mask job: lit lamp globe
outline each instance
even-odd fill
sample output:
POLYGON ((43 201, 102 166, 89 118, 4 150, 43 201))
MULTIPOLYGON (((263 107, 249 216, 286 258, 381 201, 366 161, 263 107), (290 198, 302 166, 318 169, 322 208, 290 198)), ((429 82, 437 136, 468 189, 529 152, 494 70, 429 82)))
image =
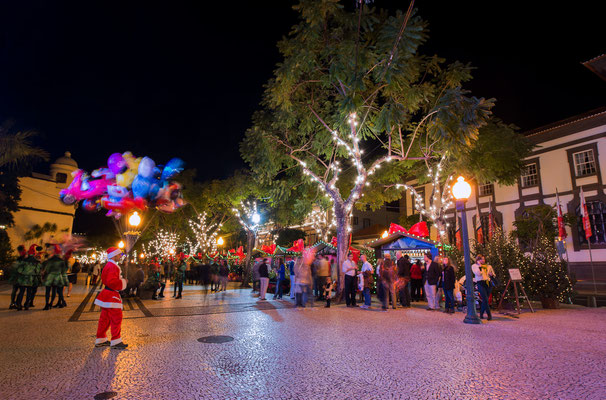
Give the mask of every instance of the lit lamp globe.
POLYGON ((251 219, 254 224, 259 224, 260 220, 261 219, 259 214, 257 213, 255 213, 253 214, 251 219))
POLYGON ((141 259, 144 259, 145 258, 145 254, 143 253, 141 253, 140 256, 141 259))
POLYGON ((174 249, 170 249, 169 252, 169 254, 174 255, 175 254, 175 250, 174 249))
POLYGON ((122 241, 121 240, 118 244, 118 246, 121 250, 122 249, 125 247, 125 243, 122 241))
POLYGON ((452 189, 452 193, 454 197, 457 201, 466 201, 470 197, 471 193, 471 188, 470 184, 465 181, 464 177, 461 176, 457 178, 457 182, 453 185, 452 189))
POLYGON ((386 232, 385 230, 381 236, 382 238, 386 238, 388 236, 388 232, 386 229, 386 232))
POLYGON ((224 242, 224 239, 221 237, 220 236, 217 240, 217 242, 216 242, 218 246, 223 246, 224 242))
POLYGON ((129 224, 134 227, 140 226, 139 225, 141 221, 141 218, 138 213, 138 212, 135 211, 129 218, 129 224))

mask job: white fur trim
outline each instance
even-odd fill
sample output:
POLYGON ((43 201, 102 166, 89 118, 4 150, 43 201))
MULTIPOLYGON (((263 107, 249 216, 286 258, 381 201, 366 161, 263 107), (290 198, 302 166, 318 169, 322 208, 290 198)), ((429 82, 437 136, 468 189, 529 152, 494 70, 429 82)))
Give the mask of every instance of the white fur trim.
POLYGON ((98 344, 103 343, 107 341, 107 338, 105 337, 103 338, 96 338, 95 343, 96 344, 98 344))
POLYGON ((113 340, 110 341, 110 345, 113 346, 122 342, 122 339, 120 338, 113 340))
POLYGON ((122 303, 112 302, 104 302, 97 299, 95 299, 94 304, 104 308, 117 308, 122 309, 123 307, 122 303))
POLYGON ((120 254, 122 254, 122 250, 119 249, 114 251, 110 253, 109 252, 107 256, 108 260, 120 254))

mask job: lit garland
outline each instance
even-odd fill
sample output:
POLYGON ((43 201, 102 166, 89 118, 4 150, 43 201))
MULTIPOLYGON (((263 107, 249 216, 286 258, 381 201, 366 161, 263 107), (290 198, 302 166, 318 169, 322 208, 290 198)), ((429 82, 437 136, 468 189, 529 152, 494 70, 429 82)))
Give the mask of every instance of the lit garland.
POLYGON ((250 201, 242 202, 241 200, 239 208, 233 208, 232 210, 234 214, 238 219, 240 223, 247 231, 252 232, 256 232, 259 226, 259 221, 254 221, 254 216, 257 215, 258 217, 257 206, 256 201, 250 201))
POLYGON ((214 223, 208 219, 205 211, 202 215, 198 215, 197 220, 189 220, 189 225, 194 235, 194 239, 193 244, 187 237, 186 242, 191 254, 195 254, 199 252, 205 253, 211 253, 217 250, 217 240, 218 232, 222 226, 222 224, 214 223))
POLYGON ((334 212, 331 213, 330 210, 324 210, 320 208, 316 208, 308 215, 307 219, 321 239, 325 241, 327 240, 331 229, 335 228, 337 224, 334 216, 334 212))
POLYGON ((171 233, 161 229, 156 235, 156 238, 150 241, 142 246, 144 254, 148 257, 155 257, 166 258, 175 255, 177 250, 180 237, 177 233, 171 233))
POLYGON ((443 163, 446 158, 446 154, 444 154, 435 168, 429 167, 427 176, 432 178, 432 193, 428 207, 425 206, 425 201, 418 193, 414 187, 406 184, 397 184, 394 186, 398 189, 405 188, 415 200, 415 209, 422 215, 427 216, 438 229, 439 237, 444 237, 447 229, 450 225, 444 221, 446 211, 453 206, 453 199, 449 184, 453 177, 449 176, 443 185, 440 182, 440 178, 443 167, 443 163))

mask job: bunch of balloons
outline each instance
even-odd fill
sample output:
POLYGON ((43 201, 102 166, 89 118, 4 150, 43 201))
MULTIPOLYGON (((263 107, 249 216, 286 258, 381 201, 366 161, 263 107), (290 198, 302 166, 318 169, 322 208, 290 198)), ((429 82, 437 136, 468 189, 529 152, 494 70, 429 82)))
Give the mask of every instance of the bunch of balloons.
POLYGON ((180 184, 171 180, 183 170, 184 162, 177 158, 173 158, 164 166, 157 166, 150 157, 137 158, 130 152, 112 154, 108 159, 107 166, 93 171, 90 175, 80 169, 71 173, 74 178, 68 187, 60 192, 60 200, 67 205, 82 201, 82 207, 88 211, 94 211, 104 208, 108 210, 107 216, 114 216, 117 220, 124 214, 134 209, 143 211, 148 207, 154 207, 161 211, 169 213, 173 212, 185 204, 182 196, 180 184))

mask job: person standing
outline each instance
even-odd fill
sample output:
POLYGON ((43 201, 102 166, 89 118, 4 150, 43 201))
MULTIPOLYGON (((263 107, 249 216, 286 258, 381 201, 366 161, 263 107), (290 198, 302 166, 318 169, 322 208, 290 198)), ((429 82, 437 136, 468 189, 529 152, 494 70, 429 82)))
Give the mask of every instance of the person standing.
POLYGON ((345 274, 344 287, 346 303, 347 307, 356 307, 356 298, 357 278, 356 280, 357 266, 353 260, 353 253, 349 252, 347 258, 343 263, 342 268, 342 272, 345 274))
POLYGON ((27 252, 24 245, 19 245, 17 249, 19 255, 16 260, 12 263, 9 277, 8 281, 12 286, 9 309, 17 309, 16 300, 19 289, 18 278, 19 276, 18 269, 22 261, 27 258, 27 252))
POLYGON ((34 244, 30 248, 28 252, 28 257, 21 261, 18 267, 18 275, 17 279, 19 287, 19 290, 16 301, 16 307, 17 311, 21 311, 23 309, 28 310, 32 302, 33 304, 33 289, 36 282, 36 277, 39 273, 40 269, 39 252, 41 252, 42 248, 34 244), (23 307, 23 297, 26 292, 25 303, 23 307))
POLYGON ((61 254, 61 250, 59 246, 55 244, 46 244, 46 248, 47 260, 42 264, 42 268, 45 272, 44 286, 46 287, 45 297, 46 303, 44 310, 50 310, 56 296, 58 295, 59 299, 57 304, 52 307, 57 307, 62 308, 66 306, 65 300, 63 298, 63 287, 67 283, 63 275, 67 268, 64 260, 59 255, 61 254))
POLYGON ((219 280, 220 286, 219 290, 222 291, 226 291, 228 279, 229 271, 229 266, 226 260, 222 260, 219 270, 219 280))
POLYGON ((259 290, 259 285, 260 281, 259 270, 261 263, 262 262, 257 262, 255 263, 254 263, 252 272, 253 278, 253 286, 252 293, 260 291, 259 290))
POLYGON ((278 268, 276 276, 277 281, 276 282, 276 286, 275 293, 273 297, 274 301, 276 299, 282 299, 283 293, 283 291, 282 284, 285 279, 285 266, 282 258, 278 259, 278 268))
POLYGON ((386 312, 390 297, 391 299, 392 308, 396 310, 395 283, 395 276, 394 269, 395 267, 391 258, 391 254, 388 252, 384 252, 384 259, 380 267, 380 275, 382 288, 383 292, 382 305, 382 310, 386 312))
POLYGON ((426 271, 426 282, 424 287, 428 303, 428 307, 427 310, 439 310, 439 303, 437 297, 437 285, 441 275, 441 269, 440 265, 436 262, 432 260, 432 256, 430 252, 426 252, 424 256, 426 271))
POLYGON ((80 272, 81 268, 81 264, 76 260, 75 260, 68 272, 67 276, 68 282, 69 284, 67 293, 67 297, 70 297, 73 286, 73 285, 77 283, 77 274, 80 272))
POLYGON ((480 253, 476 257, 476 262, 472 266, 472 271, 474 275, 473 280, 476 285, 478 291, 480 296, 480 319, 484 319, 483 318, 485 312, 487 315, 487 320, 492 320, 492 316, 488 301, 489 283, 489 278, 487 268, 483 265, 485 261, 484 257, 480 253))
POLYGON ((269 274, 267 262, 267 259, 263 259, 263 260, 260 264, 258 269, 258 273, 260 285, 259 292, 260 290, 259 300, 266 300, 266 294, 269 282, 269 274))
MULTIPOLYGON (((401 304, 404 307, 410 307, 410 303, 411 303, 409 286, 410 280, 410 273, 411 265, 408 255, 404 255, 399 257, 397 261, 398 288, 398 292, 401 304)), ((397 255, 401 255, 401 253, 397 251, 397 255)))
POLYGON ((330 269, 331 269, 330 263, 327 256, 322 256, 318 262, 317 277, 318 285, 320 289, 320 293, 319 299, 322 299, 324 296, 325 290, 324 286, 328 278, 330 277, 331 273, 330 269))
POLYGON ((456 278, 455 273, 454 267, 450 263, 448 257, 443 257, 443 266, 442 277, 443 287, 445 298, 445 313, 450 313, 454 314, 454 291, 456 278))
POLYGON ((289 260, 287 263, 289 271, 290 281, 290 291, 289 296, 291 299, 295 299, 295 264, 294 260, 289 260))
POLYGON ((373 269, 372 265, 368 262, 366 254, 361 255, 361 259, 363 263, 361 271, 363 276, 363 286, 364 304, 360 307, 364 309, 369 309, 371 306, 371 295, 370 291, 374 283, 373 269))
POLYGON ((137 269, 134 274, 134 281, 132 285, 132 295, 138 297, 140 297, 141 293, 141 286, 145 280, 145 274, 143 270, 143 266, 139 263, 137 265, 137 269))
POLYGON ((99 261, 96 261, 93 267, 92 274, 91 285, 96 285, 97 283, 98 278, 101 272, 101 266, 99 261))
POLYGON ((177 299, 181 299, 182 297, 183 285, 186 278, 186 273, 188 265, 186 261, 186 256, 181 252, 179 256, 180 261, 179 265, 175 269, 174 289, 174 293, 173 297, 177 299))
MULTIPOLYGON (((303 256, 298 258, 295 265, 296 298, 296 306, 306 307, 307 301, 310 296, 312 282, 311 269, 311 264, 314 258, 304 254, 303 256)), ((311 298, 313 308, 313 295, 311 298)))
POLYGON ((419 260, 417 260, 416 263, 411 265, 410 275, 411 279, 411 287, 412 291, 411 296, 411 300, 416 302, 421 301, 422 297, 422 293, 421 292, 423 276, 422 273, 422 262, 419 260))
POLYGON ((104 286, 103 290, 96 297, 94 304, 100 307, 101 309, 95 343, 95 347, 100 347, 111 346, 112 349, 125 349, 128 345, 122 342, 121 334, 122 312, 123 305, 119 292, 123 290, 127 287, 127 280, 121 277, 121 270, 118 264, 119 259, 123 253, 119 248, 111 247, 107 250, 107 262, 103 269, 101 276, 101 281, 104 286), (108 341, 106 336, 108 328, 111 328, 111 341, 108 341))

